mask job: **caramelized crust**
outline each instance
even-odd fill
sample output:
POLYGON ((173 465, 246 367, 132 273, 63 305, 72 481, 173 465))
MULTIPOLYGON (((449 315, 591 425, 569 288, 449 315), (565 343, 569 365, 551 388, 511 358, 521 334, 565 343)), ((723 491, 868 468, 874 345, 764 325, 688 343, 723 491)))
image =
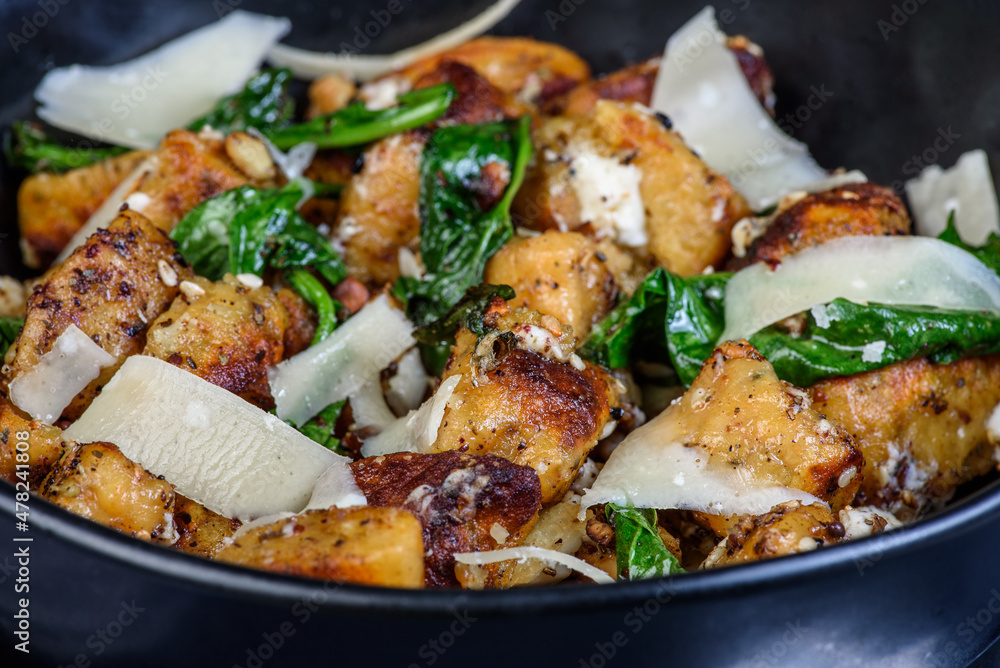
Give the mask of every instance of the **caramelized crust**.
POLYGON ((449 124, 477 124, 498 121, 506 117, 516 117, 529 111, 524 105, 516 105, 509 94, 498 89, 472 67, 455 60, 443 59, 435 69, 422 75, 414 84, 415 89, 423 88, 447 82, 451 83, 455 88, 457 96, 443 116, 435 121, 434 125, 449 124))
POLYGON ((749 246, 744 257, 730 259, 727 269, 735 271, 761 260, 775 266, 785 256, 839 237, 865 235, 904 235, 910 232, 911 222, 902 201, 889 188, 871 183, 859 183, 846 185, 805 197, 778 213, 762 235, 749 246))
POLYGON ((659 69, 660 57, 655 57, 641 63, 631 65, 616 71, 582 83, 563 95, 549 100, 543 109, 546 113, 552 115, 582 115, 591 111, 599 99, 604 99, 625 102, 635 102, 646 105, 650 104, 654 85, 659 69))
POLYGON ((219 561, 280 573, 350 583, 403 588, 420 588, 423 583, 423 549, 420 524, 410 512, 393 508, 363 506, 343 509, 309 510, 289 518, 249 530, 215 555, 219 561))
POLYGON ((177 282, 191 278, 193 274, 179 254, 173 241, 140 214, 126 210, 119 215, 108 228, 94 234, 64 262, 50 270, 35 288, 29 300, 24 328, 14 345, 15 350, 6 377, 7 382, 33 367, 41 356, 50 350, 55 341, 70 324, 75 324, 104 350, 116 358, 117 363, 108 367, 73 400, 63 413, 64 419, 75 420, 129 355, 139 353, 145 345, 148 325, 163 312, 178 294, 177 282), (161 261, 166 263, 177 276, 173 286, 161 279, 159 265, 161 261))
POLYGON ((150 473, 124 456, 114 444, 97 442, 88 444, 73 444, 60 459, 44 481, 40 493, 43 498, 65 509, 131 536, 170 543, 177 539, 171 516, 175 499, 172 485, 150 473))
POLYGON ((537 520, 541 499, 538 478, 531 469, 491 455, 473 455, 455 452, 420 454, 404 452, 361 460, 351 464, 355 479, 371 506, 382 507, 389 506, 408 510, 418 517, 422 525, 425 554, 425 582, 428 587, 457 586, 454 553, 489 550, 519 544, 537 520), (500 542, 493 534, 507 537, 500 542))
POLYGON ((414 83, 427 73, 438 68, 441 62, 448 60, 466 65, 474 69, 492 85, 505 93, 514 95, 528 102, 541 102, 560 93, 589 78, 590 72, 588 64, 576 54, 561 46, 528 38, 483 36, 469 41, 452 49, 422 59, 391 76, 401 76, 414 83))
POLYGON ((150 154, 146 151, 133 151, 61 174, 43 172, 30 176, 23 181, 18 192, 18 220, 25 265, 38 269, 47 268, 77 232, 117 186, 150 154))
POLYGON ((1000 355, 965 358, 949 365, 935 365, 923 357, 853 376, 822 381, 809 389, 815 409, 842 426, 854 436, 865 457, 865 473, 855 505, 874 505, 890 509, 901 519, 908 519, 934 508, 950 498, 957 485, 989 472, 995 467, 997 455, 987 439, 986 421, 1000 400, 1000 355))
MULTIPOLYGON (((497 341, 491 370, 484 372, 476 353, 476 336, 463 329, 457 337, 455 351, 443 378, 461 376, 446 410, 433 449, 439 451, 458 450, 475 454, 492 454, 535 469, 541 482, 542 502, 547 506, 559 501, 568 489, 584 460, 596 444, 610 418, 610 409, 618 404, 617 392, 603 369, 586 363, 580 371, 570 364, 558 362, 540 353, 516 347, 502 350, 507 344, 497 341)), ((537 327, 544 316, 521 309, 503 317, 497 328, 501 332, 509 332, 513 341, 525 336, 525 326, 537 327)))

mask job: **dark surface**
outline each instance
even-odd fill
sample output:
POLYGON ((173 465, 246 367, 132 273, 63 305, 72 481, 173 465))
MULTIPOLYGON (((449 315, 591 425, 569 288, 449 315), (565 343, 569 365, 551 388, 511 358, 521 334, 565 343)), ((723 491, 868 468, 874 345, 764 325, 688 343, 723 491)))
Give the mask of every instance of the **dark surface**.
MULTIPOLYGON (((1000 491, 995 484, 943 514, 893 534, 778 561, 654 582, 605 587, 570 587, 495 593, 403 592, 346 587, 326 589, 323 584, 245 572, 141 544, 32 499, 30 538, 31 656, 59 664, 141 666, 355 665, 390 666, 548 664, 559 666, 647 665, 704 666, 944 666, 968 664, 1000 634, 1000 491), (251 656, 263 643, 280 644, 279 648, 251 656)), ((808 117, 795 132, 824 166, 860 167, 874 180, 891 184, 916 174, 921 153, 949 167, 965 149, 984 148, 999 165, 1000 41, 996 37, 1000 2, 819 2, 718 0, 716 8, 733 12, 728 33, 744 32, 763 45, 778 81, 778 118, 797 111, 808 117), (805 108, 814 89, 833 94, 816 110, 805 108), (940 132, 959 136, 943 153, 932 147, 940 132)), ((9 43, 0 49, 0 123, 31 113, 29 94, 47 68, 76 62, 107 63, 130 57, 217 16, 223 0, 123 3, 70 1, 64 6, 60 8, 15 54, 9 43)), ((667 35, 702 7, 701 1, 658 3, 587 0, 527 0, 495 32, 530 35, 571 45, 602 71, 662 50, 667 35)), ((353 39, 355 25, 385 2, 284 4, 278 12, 293 18, 292 44, 325 49, 353 39)), ((487 3, 402 1, 405 8, 364 51, 373 53, 402 47, 450 27, 487 3)), ((10 650, 15 598, 13 491, 0 484, 0 623, 3 651, 10 650)), ((0 272, 15 271, 13 191, 17 175, 3 174, 0 209, 0 272)), ((37 1, 0 4, 0 25, 17 34, 41 9, 37 1)), ((1000 665, 996 647, 977 665, 1000 665)), ((258 10, 270 4, 247 1, 239 7, 258 10)), ((0 665, 20 665, 20 654, 0 665)))

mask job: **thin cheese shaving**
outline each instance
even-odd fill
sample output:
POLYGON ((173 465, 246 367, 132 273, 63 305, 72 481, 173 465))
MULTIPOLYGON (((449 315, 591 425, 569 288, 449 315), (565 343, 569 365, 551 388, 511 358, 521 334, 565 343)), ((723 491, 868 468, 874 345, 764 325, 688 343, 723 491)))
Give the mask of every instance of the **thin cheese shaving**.
POLYGON ((565 566, 589 578, 598 584, 611 584, 615 582, 607 573, 576 557, 554 550, 537 547, 523 546, 482 552, 458 553, 454 555, 457 562, 464 564, 477 565, 483 565, 511 560, 522 562, 529 559, 535 559, 565 566))
POLYGON ((413 326, 400 310, 392 306, 385 295, 381 295, 366 305, 356 314, 319 343, 268 370, 271 391, 274 398, 278 417, 302 425, 324 408, 346 398, 372 380, 397 357, 415 344, 412 334, 413 326))
POLYGON ((115 363, 117 359, 105 351, 75 325, 71 324, 56 340, 50 350, 41 356, 35 365, 12 380, 9 387, 9 395, 12 402, 34 418, 48 424, 52 424, 80 391, 98 377, 102 369, 115 363))
POLYGON ((827 174, 810 156, 807 147, 783 133, 760 104, 743 75, 735 56, 725 45, 725 35, 718 29, 713 7, 707 7, 669 38, 654 88, 651 106, 669 117, 684 139, 708 165, 726 175, 734 187, 744 195, 753 209, 759 211, 777 202, 783 194, 805 188, 808 184, 829 178, 827 174))
POLYGON ((747 338, 764 327, 838 298, 844 298, 859 303, 875 302, 889 304, 930 306, 950 309, 1000 311, 1000 278, 971 254, 951 244, 928 237, 900 236, 887 237, 860 236, 838 238, 786 257, 774 271, 765 263, 758 263, 737 272, 727 284, 725 295, 725 329, 719 341, 747 338))
POLYGON ((963 242, 976 246, 984 244, 991 233, 1000 234, 1000 214, 997 197, 986 154, 983 150, 974 150, 961 155, 954 167, 944 170, 936 165, 929 166, 917 177, 906 182, 905 186, 915 220, 915 229, 918 234, 935 237, 944 231, 949 216, 954 212, 956 229, 963 242))
POLYGON ((479 15, 465 23, 428 41, 390 55, 357 55, 349 53, 319 53, 280 44, 273 47, 267 57, 274 66, 290 68, 297 77, 311 79, 330 73, 347 73, 361 81, 367 81, 387 73, 403 68, 420 59, 455 47, 489 30, 509 14, 521 0, 498 0, 479 15))
POLYGON ((156 358, 138 355, 129 358, 81 417, 66 430, 65 437, 80 442, 105 441, 115 443, 125 455, 155 475, 161 475, 186 496, 227 517, 246 520, 281 512, 299 512, 308 503, 320 474, 339 462, 346 464, 348 460, 313 441, 286 424, 234 394, 184 370, 156 358))
POLYGON ((70 66, 53 70, 46 74, 35 93, 36 98, 43 106, 38 109, 39 117, 55 126, 101 141, 136 148, 154 148, 165 134, 207 113, 222 97, 238 92, 258 67, 269 50, 292 27, 288 19, 236 10, 217 22, 186 34, 133 60, 107 67, 70 66))

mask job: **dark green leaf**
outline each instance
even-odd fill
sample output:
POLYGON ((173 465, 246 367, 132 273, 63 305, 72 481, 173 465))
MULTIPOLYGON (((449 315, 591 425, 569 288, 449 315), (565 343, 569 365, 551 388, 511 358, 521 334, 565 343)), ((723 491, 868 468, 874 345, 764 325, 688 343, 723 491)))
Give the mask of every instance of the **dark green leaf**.
POLYGON ((949 363, 966 356, 988 354, 1000 351, 1000 316, 992 313, 938 309, 933 307, 871 304, 861 305, 842 299, 836 299, 825 307, 824 327, 818 326, 812 312, 808 313, 805 331, 796 337, 775 325, 752 335, 749 340, 773 365, 778 376, 798 386, 806 387, 826 378, 865 372, 917 357, 928 356, 936 363, 949 363))
POLYGON ((317 328, 312 343, 313 345, 321 341, 337 327, 337 303, 318 279, 304 269, 296 269, 285 274, 285 279, 293 289, 301 295, 303 299, 317 310, 318 320, 317 328))
POLYGON ((286 69, 272 69, 263 71, 249 80, 242 91, 221 100, 210 112, 190 123, 188 128, 199 132, 206 124, 225 133, 247 130, 251 126, 262 132, 276 129, 287 123, 294 113, 294 102, 287 94, 287 87, 292 78, 291 70, 286 69))
POLYGON ((447 343, 428 344, 418 343, 418 346, 424 367, 431 376, 439 377, 443 374, 451 352, 451 345, 447 343))
POLYGON ((955 215, 954 210, 949 216, 946 228, 937 238, 959 247, 974 255, 982 262, 996 273, 1000 274, 1000 237, 995 233, 990 234, 983 246, 977 248, 962 241, 958 234, 955 224, 955 215))
POLYGON ((657 530, 657 515, 655 509, 640 509, 609 504, 606 507, 606 513, 614 525, 615 531, 618 580, 636 580, 655 577, 661 577, 685 572, 677 560, 666 547, 657 530))
POLYGON ((660 268, 650 273, 629 299, 619 305, 594 328, 581 349, 581 356, 611 368, 623 368, 640 361, 655 362, 673 365, 684 384, 690 384, 700 369, 703 360, 709 356, 724 326, 723 293, 730 274, 719 273, 682 278, 660 268))
POLYGON ((225 192, 200 204, 187 214, 174 229, 170 235, 178 244, 179 251, 197 274, 213 280, 218 280, 229 268, 230 227, 236 214, 262 198, 261 191, 249 186, 244 186, 225 192))
POLYGON ((297 213, 296 208, 311 192, 309 183, 304 180, 294 180, 281 188, 262 190, 247 186, 228 191, 201 204, 184 217, 170 235, 178 242, 180 252, 198 274, 217 281, 225 272, 262 274, 268 266, 286 270, 310 266, 333 285, 346 277, 346 271, 338 255, 327 240, 297 213))
POLYGON ((341 441, 334 436, 334 430, 338 419, 346 401, 340 401, 326 407, 304 425, 296 428, 304 435, 327 448, 343 455, 350 455, 341 447, 341 441))
POLYGON ((436 321, 420 327, 414 333, 414 337, 417 341, 428 344, 453 342, 457 331, 464 326, 478 336, 485 335, 483 313, 496 296, 506 301, 515 297, 514 289, 506 285, 492 285, 484 283, 469 288, 459 302, 455 304, 447 314, 436 321))
POLYGON ((523 179, 526 166, 531 154, 530 116, 517 120, 490 124, 449 126, 438 129, 427 143, 422 156, 420 175, 421 257, 427 272, 423 280, 400 280, 393 292, 406 302, 408 315, 417 325, 425 325, 442 317, 472 287, 480 283, 487 260, 514 234, 509 211, 511 202, 523 179), (510 170, 510 181, 500 201, 486 212, 477 204, 477 189, 481 184, 483 169, 490 164, 502 164, 510 170))
POLYGON ((43 171, 60 172, 90 165, 105 159, 125 153, 128 149, 121 147, 91 147, 88 140, 82 140, 81 145, 75 147, 62 145, 49 137, 38 125, 24 121, 14 122, 4 137, 4 153, 9 164, 22 168, 32 173, 43 171))
POLYGON ((0 319, 0 360, 4 357, 9 347, 15 340, 24 324, 24 319, 19 317, 4 317, 0 319))
POLYGON ((277 148, 285 150, 304 142, 313 142, 321 149, 336 148, 364 144, 380 138, 424 125, 438 118, 446 112, 457 94, 449 82, 409 92, 400 96, 396 106, 380 110, 368 110, 362 102, 352 104, 337 112, 319 117, 307 122, 269 131, 264 133, 277 148))

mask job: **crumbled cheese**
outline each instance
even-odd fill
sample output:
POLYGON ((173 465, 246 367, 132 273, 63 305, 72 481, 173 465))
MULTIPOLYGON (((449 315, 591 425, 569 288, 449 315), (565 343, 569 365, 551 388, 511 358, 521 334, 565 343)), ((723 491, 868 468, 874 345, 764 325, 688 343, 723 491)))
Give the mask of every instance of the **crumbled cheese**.
POLYGON ((498 523, 495 522, 490 529, 490 534, 499 545, 504 543, 510 535, 506 529, 498 523))
POLYGON ((868 506, 855 508, 848 505, 838 513, 838 518, 845 529, 845 540, 852 540, 901 527, 902 523, 888 510, 868 506))
POLYGON ((600 235, 611 236, 621 245, 632 247, 645 246, 648 241, 646 230, 645 209, 640 190, 642 174, 635 164, 622 164, 618 159, 601 156, 586 148, 570 147, 568 153, 572 159, 571 168, 571 184, 579 201, 581 219, 592 224, 600 235))
POLYGON ((878 363, 882 361, 883 356, 886 346, 886 341, 882 340, 871 342, 864 346, 862 353, 862 361, 872 363, 878 363))
POLYGON ((137 191, 132 193, 125 199, 124 203, 130 209, 137 212, 142 213, 146 207, 152 200, 147 194, 137 191))
POLYGON ((410 81, 404 77, 398 76, 391 76, 379 80, 367 83, 360 88, 358 95, 365 103, 365 108, 371 111, 381 110, 396 106, 398 97, 410 90, 410 81))
POLYGON ((827 313, 827 306, 823 304, 818 304, 813 306, 810 312, 814 319, 816 326, 822 329, 828 329, 831 323, 839 319, 837 316, 827 313))
MULTIPOLYGON (((425 269, 420 259, 409 247, 404 246, 398 249, 397 258, 400 276, 414 278, 419 280, 423 279, 425 273, 425 269)), ((352 236, 356 230, 351 231, 352 236)))

